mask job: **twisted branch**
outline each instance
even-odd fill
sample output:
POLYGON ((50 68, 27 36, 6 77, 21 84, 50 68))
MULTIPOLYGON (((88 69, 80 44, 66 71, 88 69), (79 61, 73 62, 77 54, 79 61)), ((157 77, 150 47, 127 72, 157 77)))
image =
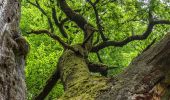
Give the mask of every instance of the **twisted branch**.
POLYGON ((90 1, 92 0, 88 0, 88 1, 92 7, 94 11, 96 20, 96 24, 99 32, 103 41, 107 41, 108 40, 104 35, 102 28, 101 21, 99 17, 98 11, 96 7, 97 3, 101 0, 96 0, 93 4, 93 2, 90 1))
POLYGON ((63 26, 66 21, 67 21, 69 20, 65 20, 68 19, 67 17, 66 19, 62 20, 59 24, 59 22, 57 18, 56 10, 53 6, 52 11, 52 17, 56 26, 58 27, 60 32, 61 32, 62 36, 68 39, 68 35, 64 29, 64 27, 63 26))
POLYGON ((61 44, 64 49, 69 49, 73 51, 75 51, 75 49, 71 46, 70 46, 66 43, 58 36, 52 33, 47 30, 33 30, 30 32, 27 33, 29 34, 33 33, 36 34, 40 34, 44 33, 47 34, 47 35, 60 43, 60 46, 61 44))
POLYGON ((170 25, 170 21, 168 20, 159 20, 157 21, 153 21, 149 22, 149 23, 145 32, 141 35, 135 35, 128 37, 124 40, 120 41, 105 41, 97 45, 92 48, 91 52, 98 52, 100 50, 110 46, 114 46, 121 47, 132 41, 137 40, 143 40, 147 38, 151 33, 153 29, 154 26, 160 24, 166 24, 170 25))

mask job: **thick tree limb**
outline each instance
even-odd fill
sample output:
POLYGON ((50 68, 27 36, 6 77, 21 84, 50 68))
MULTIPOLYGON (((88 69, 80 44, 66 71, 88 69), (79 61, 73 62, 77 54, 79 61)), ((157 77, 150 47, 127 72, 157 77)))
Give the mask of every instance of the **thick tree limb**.
POLYGON ((91 52, 96 52, 102 49, 110 46, 114 46, 121 47, 132 41, 137 40, 143 40, 147 38, 152 31, 153 27, 158 24, 170 24, 170 21, 166 20, 158 20, 160 21, 155 21, 149 22, 148 26, 145 32, 141 35, 137 35, 131 36, 122 41, 105 41, 97 45, 92 48, 91 52))
POLYGON ((108 70, 114 69, 118 67, 108 67, 107 65, 100 63, 88 62, 88 67, 91 73, 92 72, 98 72, 103 76, 107 76, 108 70))
POLYGON ((59 42, 63 47, 63 48, 68 49, 69 49, 76 52, 74 48, 70 46, 66 43, 58 36, 52 33, 47 30, 33 30, 30 32, 28 32, 28 34, 32 33, 36 34, 40 34, 44 33, 48 35, 50 37, 59 42))
POLYGON ((108 67, 107 66, 103 64, 93 63, 90 62, 88 65, 88 67, 91 73, 92 72, 99 72, 101 75, 106 76, 107 76, 107 74, 108 68, 107 70, 108 67))
POLYGON ((87 42, 88 44, 88 40, 89 42, 91 38, 92 39, 94 32, 98 30, 94 29, 91 25, 87 25, 87 23, 84 27, 88 33, 92 33, 88 35, 84 40, 82 44, 83 48, 87 42))
POLYGON ((157 100, 169 100, 170 96, 168 93, 168 95, 166 94, 169 90, 170 84, 170 33, 168 33, 164 38, 163 40, 162 40, 157 44, 150 48, 139 56, 133 60, 129 67, 122 73, 120 75, 116 76, 117 82, 112 83, 115 84, 111 87, 112 89, 107 92, 101 93, 101 95, 99 95, 97 99, 102 100, 112 100, 113 96, 115 99, 116 100, 142 100, 155 100, 155 97, 159 99, 157 100), (163 99, 164 97, 168 97, 168 99, 163 99), (160 92, 163 91, 165 92, 160 92))
POLYGON ((65 0, 57 0, 59 4, 61 9, 71 21, 75 22, 84 32, 84 39, 85 43, 84 41, 83 46, 87 51, 91 51, 92 46, 92 42, 94 30, 93 26, 85 20, 85 18, 71 9, 68 5, 65 0), (88 40, 87 42, 85 41, 88 40))
POLYGON ((70 20, 75 22, 81 29, 85 31, 84 26, 89 23, 84 19, 86 18, 84 18, 79 14, 72 10, 68 5, 65 0, 57 0, 59 4, 62 11, 66 14, 69 19, 70 17, 70 20))
POLYGON ((46 84, 43 88, 41 92, 35 97, 34 96, 34 100, 44 100, 45 98, 49 93, 55 85, 59 79, 60 78, 60 74, 58 68, 57 68, 52 75, 47 81, 46 84))
POLYGON ((73 10, 69 7, 65 0, 58 0, 58 2, 62 11, 65 13, 70 20, 75 22, 85 33, 85 40, 87 38, 88 34, 86 31, 87 31, 87 28, 84 26, 93 27, 92 25, 88 23, 84 17, 73 10))
POLYGON ((36 0, 36 4, 30 1, 31 0, 26 0, 27 2, 39 9, 41 13, 47 17, 48 23, 52 33, 53 31, 54 33, 54 28, 52 22, 50 18, 44 10, 40 5, 37 0, 36 0))

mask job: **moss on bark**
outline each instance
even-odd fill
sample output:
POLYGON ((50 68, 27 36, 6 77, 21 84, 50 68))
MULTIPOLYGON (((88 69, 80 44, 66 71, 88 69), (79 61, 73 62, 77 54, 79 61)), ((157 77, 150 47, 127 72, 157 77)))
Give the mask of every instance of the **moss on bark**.
POLYGON ((61 58, 60 57, 59 66, 61 75, 61 79, 64 85, 65 91, 64 95, 59 99, 62 100, 83 100, 81 99, 86 100, 86 99, 91 100, 95 99, 100 93, 101 91, 105 91, 108 90, 111 85, 109 81, 109 78, 102 77, 96 76, 92 76, 89 71, 88 67, 86 63, 86 61, 83 56, 75 53, 70 50, 66 50, 63 54, 61 58))

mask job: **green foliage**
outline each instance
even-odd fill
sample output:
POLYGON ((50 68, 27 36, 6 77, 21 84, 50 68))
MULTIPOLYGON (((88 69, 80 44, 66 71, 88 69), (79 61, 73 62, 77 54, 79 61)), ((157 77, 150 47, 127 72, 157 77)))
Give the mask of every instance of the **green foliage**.
MULTIPOLYGON (((33 29, 35 30, 44 29, 51 30, 48 24, 47 17, 43 14, 34 6, 24 0, 22 0, 22 6, 21 29, 23 34, 26 38, 30 44, 31 48, 30 52, 27 58, 26 69, 26 80, 28 91, 28 100, 31 100, 31 98, 38 94, 45 84, 46 81, 54 70, 57 68, 57 63, 59 58, 63 51, 62 47, 55 41, 46 35, 29 35, 25 33, 33 29)), ((101 24, 104 30, 104 34, 112 40, 119 41, 124 40, 125 38, 133 35, 142 34, 146 29, 148 21, 148 12, 150 8, 156 20, 157 19, 170 19, 170 2, 163 0, 151 0, 150 4, 144 0, 100 0, 99 4, 96 5, 101 20, 101 24)), ((164 35, 170 27, 162 25, 157 25, 154 29, 152 33, 149 38, 144 41, 134 41, 130 43, 123 47, 110 47, 99 51, 99 53, 103 62, 108 65, 118 67, 117 69, 111 70, 109 71, 109 75, 111 76, 119 73, 130 64, 130 62, 146 48, 146 46, 152 42, 152 40, 156 38, 158 42, 164 35)), ((69 36, 68 41, 63 37, 59 31, 58 26, 57 28, 52 20, 55 30, 54 32, 63 39, 71 44, 81 43, 83 40, 83 32, 77 27, 75 23, 69 21, 64 24, 65 29, 69 36)), ((94 12, 90 4, 85 1, 87 0, 71 0, 67 3, 75 10, 80 10, 79 13, 83 15, 85 19, 89 21, 93 25, 97 28, 94 12)), ((53 4, 48 0, 39 0, 40 5, 46 13, 48 17, 52 19, 51 8, 55 6, 57 0, 54 0, 55 3, 53 4)), ((61 83, 62 82, 58 82, 52 92, 48 95, 47 100, 51 100, 57 98, 61 96, 63 92, 63 87, 61 83)), ((67 18, 62 11, 56 6, 57 18, 61 20, 67 18)), ((89 57, 90 61, 98 62, 97 54, 91 53, 89 57)), ((95 41, 98 33, 95 33, 95 41)), ((36 2, 33 0, 29 0, 34 3, 36 2)), ((101 42, 101 38, 98 40, 101 42)))
MULTIPOLYGON (((22 9, 21 28, 23 35, 25 36, 31 47, 30 52, 27 58, 26 67, 26 77, 28 100, 30 100, 36 95, 37 95, 46 83, 46 81, 54 70, 57 68, 57 63, 59 58, 62 53, 63 50, 62 49, 58 43, 47 36, 45 35, 29 35, 25 33, 29 31, 32 29, 44 29, 48 28, 48 25, 46 17, 43 16, 39 10, 35 8, 28 4, 23 3, 22 9)), ((48 98, 56 98, 61 96, 63 92, 63 87, 59 81, 55 87, 51 93, 50 93, 48 98)))
MULTIPOLYGON (((28 97, 31 98, 39 93, 39 92, 43 87, 45 85, 46 81, 54 70, 57 68, 57 62, 59 58, 62 53, 62 48, 60 48, 60 46, 50 39, 48 37, 44 36, 38 36, 32 35, 27 39, 30 44, 31 48, 29 55, 27 58, 26 73, 26 79, 28 91, 28 97)), ((63 88, 59 83, 56 87, 56 91, 51 92, 57 95, 54 95, 58 97, 59 97, 63 90, 63 88), (59 90, 61 91, 58 91, 59 90)))

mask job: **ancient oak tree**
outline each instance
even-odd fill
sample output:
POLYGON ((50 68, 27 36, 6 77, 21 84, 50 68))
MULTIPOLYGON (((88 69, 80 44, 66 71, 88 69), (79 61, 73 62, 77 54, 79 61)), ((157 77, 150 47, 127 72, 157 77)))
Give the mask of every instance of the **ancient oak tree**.
MULTIPOLYGON (((170 36, 168 33, 164 39, 154 46, 152 46, 155 42, 155 38, 153 41, 143 52, 141 55, 134 59, 127 69, 121 74, 111 78, 107 78, 107 73, 109 69, 107 65, 103 64, 102 63, 99 52, 101 50, 108 47, 120 47, 124 46, 133 41, 140 40, 144 40, 148 38, 157 25, 170 25, 170 21, 166 18, 156 15, 156 10, 154 4, 154 0, 147 1, 145 6, 141 5, 139 10, 146 10, 144 17, 140 17, 140 11, 130 20, 125 21, 120 24, 131 22, 138 22, 145 23, 147 27, 142 34, 135 34, 132 31, 132 35, 127 37, 120 41, 115 41, 107 37, 106 31, 102 25, 102 19, 98 5, 102 6, 101 7, 111 3, 119 5, 124 4, 116 0, 111 1, 107 0, 89 0, 83 1, 89 5, 86 10, 89 9, 94 11, 95 23, 90 23, 90 21, 85 18, 85 11, 81 9, 75 9, 70 6, 70 2, 66 0, 50 0, 51 7, 48 8, 51 9, 51 15, 47 12, 43 8, 40 1, 36 0, 33 3, 31 0, 27 0, 27 4, 28 3, 35 7, 47 18, 49 29, 33 30, 27 33, 32 34, 45 34, 58 42, 63 47, 64 51, 58 62, 56 70, 52 73, 51 77, 47 80, 46 84, 39 94, 33 99, 37 100, 41 100, 45 98, 60 78, 64 86, 64 95, 59 99, 64 100, 69 100, 67 99, 76 100, 82 99, 85 100, 89 99, 106 100, 136 100, 140 99, 144 100, 159 99, 165 99, 169 98, 168 91, 169 93, 169 69, 168 71, 170 53, 169 42, 170 36), (82 31, 84 38, 82 42, 70 46, 69 39, 68 28, 65 24, 70 22, 70 23, 74 22, 76 26, 70 28, 77 28, 82 31), (100 62, 101 63, 96 63, 92 62, 88 59, 89 53, 96 53, 100 62), (56 26, 61 34, 61 36, 57 36, 54 26, 56 26), (90 72, 98 72, 103 76, 95 76, 90 72), (58 10, 62 11, 66 16, 58 15, 58 10), (65 38, 67 42, 62 39, 65 38), (97 39, 96 36, 97 33, 97 39)), ((169 4, 165 1, 159 1, 159 2, 169 4)), ((134 2, 143 2, 139 0, 134 2)))
MULTIPOLYGON (((100 100, 140 100, 163 99, 168 100, 170 96, 169 95, 169 90, 170 82, 169 75, 170 71, 168 67, 170 66, 169 60, 170 58, 170 36, 168 33, 160 42, 153 46, 149 46, 142 54, 132 61, 132 62, 126 70, 120 74, 116 76, 111 78, 107 77, 107 72, 109 68, 105 64, 101 64, 100 54, 98 52, 103 49, 109 47, 121 47, 133 41, 140 40, 144 40, 148 38, 157 25, 170 25, 170 21, 163 17, 155 15, 156 13, 155 7, 151 4, 155 1, 153 0, 147 2, 143 2, 147 4, 146 11, 144 18, 139 15, 142 14, 137 12, 137 15, 131 20, 125 21, 120 24, 127 23, 132 21, 136 21, 147 24, 147 26, 144 32, 140 34, 133 34, 120 41, 116 41, 107 37, 106 31, 102 25, 102 19, 100 15, 98 5, 100 4, 101 7, 110 3, 122 4, 116 0, 87 0, 84 2, 89 4, 88 9, 94 10, 95 23, 91 23, 88 19, 83 16, 85 12, 80 9, 73 9, 69 4, 69 0, 49 0, 51 5, 49 8, 51 12, 50 16, 42 6, 39 0, 31 1, 33 0, 26 0, 28 4, 30 4, 35 7, 47 18, 49 29, 42 29, 36 30, 32 29, 28 34, 45 34, 58 42, 64 49, 63 53, 58 62, 56 70, 52 74, 47 81, 45 87, 40 91, 39 95, 35 96, 34 100, 43 100, 47 96, 54 86, 60 78, 64 86, 64 92, 63 96, 61 96, 60 100, 77 100, 81 99, 86 100, 88 99, 93 100, 95 99, 100 100), (84 38, 82 42, 71 45, 69 41, 69 35, 67 30, 66 23, 75 23, 75 27, 80 31, 82 31, 84 38), (99 59, 100 63, 96 63, 92 62, 88 59, 89 53, 96 53, 99 59), (96 76, 90 73, 93 72, 98 72, 103 76, 96 76), (56 34, 56 29, 54 26, 56 26, 61 34, 60 36, 56 34), (59 10, 63 12, 64 16, 60 16, 57 11, 59 10), (97 34, 97 39, 95 34, 97 34)), ((19 98, 22 100, 25 99, 25 86, 23 72, 24 60, 28 50, 23 48, 28 48, 26 42, 21 40, 22 44, 21 46, 19 40, 22 39, 20 33, 18 26, 20 17, 20 5, 17 1, 13 0, 2 0, 0 8, 0 16, 2 16, 0 20, 0 26, 1 37, 0 41, 1 45, 0 58, 2 72, 0 74, 0 84, 2 89, 0 91, 0 96, 6 99, 7 97, 16 99, 19 98), (7 88, 5 88, 7 84, 7 88), (20 52, 25 51, 27 52, 20 52)), ((146 5, 138 7, 142 10, 146 5)), ((159 1, 163 3, 167 1, 161 0, 159 1)), ((136 0, 136 2, 141 2, 140 0, 136 0)))

